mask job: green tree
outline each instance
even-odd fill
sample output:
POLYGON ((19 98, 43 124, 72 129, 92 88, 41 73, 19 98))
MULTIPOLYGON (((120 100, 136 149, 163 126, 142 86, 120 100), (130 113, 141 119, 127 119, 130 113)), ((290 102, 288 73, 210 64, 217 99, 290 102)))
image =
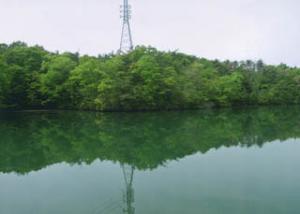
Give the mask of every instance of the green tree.
POLYGON ((6 104, 6 99, 5 99, 8 93, 8 88, 10 80, 9 75, 9 73, 7 71, 7 66, 3 59, 3 57, 0 57, 0 109, 3 108, 7 107, 6 104))
POLYGON ((66 82, 68 79, 71 71, 75 68, 77 64, 70 56, 66 54, 60 55, 53 55, 48 58, 43 64, 42 70, 44 73, 40 77, 41 86, 40 87, 40 91, 44 98, 42 104, 48 107, 61 107, 63 108, 70 107, 70 96, 68 92, 66 82))
POLYGON ((91 109, 91 110, 95 108, 95 101, 97 97, 98 93, 98 85, 104 75, 103 68, 103 63, 99 60, 95 58, 83 57, 80 61, 79 65, 74 69, 71 72, 66 84, 67 89, 70 95, 70 99, 72 100, 72 105, 74 108, 87 109, 91 109))

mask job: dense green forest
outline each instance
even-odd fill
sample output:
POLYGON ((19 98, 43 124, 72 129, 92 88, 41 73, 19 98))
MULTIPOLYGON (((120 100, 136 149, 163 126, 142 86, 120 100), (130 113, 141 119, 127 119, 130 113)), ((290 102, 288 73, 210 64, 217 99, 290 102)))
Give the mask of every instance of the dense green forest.
POLYGON ((51 53, 38 46, 29 47, 24 43, 16 42, 9 45, 0 44, 0 109, 74 109, 107 111, 130 110, 159 110, 200 108, 210 106, 255 105, 282 104, 295 104, 300 103, 300 69, 289 67, 283 64, 276 66, 266 65, 260 60, 256 62, 250 61, 237 62, 209 60, 175 52, 163 52, 150 47, 138 47, 130 53, 123 55, 116 55, 112 54, 95 57, 69 53, 51 53))

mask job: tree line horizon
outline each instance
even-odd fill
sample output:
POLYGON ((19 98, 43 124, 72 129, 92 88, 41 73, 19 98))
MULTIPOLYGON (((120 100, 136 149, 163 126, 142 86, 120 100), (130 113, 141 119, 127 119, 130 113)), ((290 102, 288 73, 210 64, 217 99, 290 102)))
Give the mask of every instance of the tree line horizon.
POLYGON ((65 109, 111 111, 177 110, 182 109, 197 109, 207 107, 221 107, 251 105, 300 104, 300 69, 296 67, 290 67, 284 64, 276 65, 266 65, 262 60, 254 61, 249 60, 243 61, 228 61, 210 60, 174 51, 160 51, 152 47, 139 46, 127 54, 120 55, 111 53, 106 55, 92 56, 85 55, 81 56, 77 53, 57 53, 46 51, 42 46, 30 46, 22 42, 16 42, 9 44, 0 44, 0 109, 65 109))

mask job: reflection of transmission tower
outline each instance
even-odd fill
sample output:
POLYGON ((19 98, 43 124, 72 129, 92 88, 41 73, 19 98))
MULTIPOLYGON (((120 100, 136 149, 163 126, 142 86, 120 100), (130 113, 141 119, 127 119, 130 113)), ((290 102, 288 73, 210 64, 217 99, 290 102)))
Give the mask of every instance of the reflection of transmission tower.
POLYGON ((133 179, 134 171, 134 167, 126 165, 122 165, 123 174, 126 187, 126 190, 124 194, 124 200, 125 206, 123 210, 124 212, 124 214, 134 214, 135 212, 135 208, 133 207, 134 199, 133 179))
POLYGON ((133 48, 132 36, 131 31, 130 25, 131 11, 131 7, 128 3, 128 0, 122 0, 124 1, 122 6, 121 7, 121 17, 123 21, 122 33, 120 46, 119 53, 125 53, 131 51, 133 48))

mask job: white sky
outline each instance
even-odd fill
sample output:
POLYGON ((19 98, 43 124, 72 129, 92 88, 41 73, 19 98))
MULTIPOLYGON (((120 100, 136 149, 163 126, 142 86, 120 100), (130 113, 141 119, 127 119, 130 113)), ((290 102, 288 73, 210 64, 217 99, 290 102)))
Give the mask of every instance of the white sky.
MULTIPOLYGON (((212 59, 228 59, 232 60, 253 59, 262 59, 268 63, 277 64, 282 62, 292 65, 300 66, 300 12, 300 0, 294 0, 159 0, 129 0, 133 9, 132 30, 135 45, 141 44, 153 46, 163 50, 175 50, 212 59)), ((52 51, 69 51, 95 55, 102 53, 106 53, 117 50, 120 42, 121 22, 119 15, 119 6, 123 0, 0 0, 0 43, 8 43, 19 40, 26 42, 31 45, 38 44, 52 51)))

